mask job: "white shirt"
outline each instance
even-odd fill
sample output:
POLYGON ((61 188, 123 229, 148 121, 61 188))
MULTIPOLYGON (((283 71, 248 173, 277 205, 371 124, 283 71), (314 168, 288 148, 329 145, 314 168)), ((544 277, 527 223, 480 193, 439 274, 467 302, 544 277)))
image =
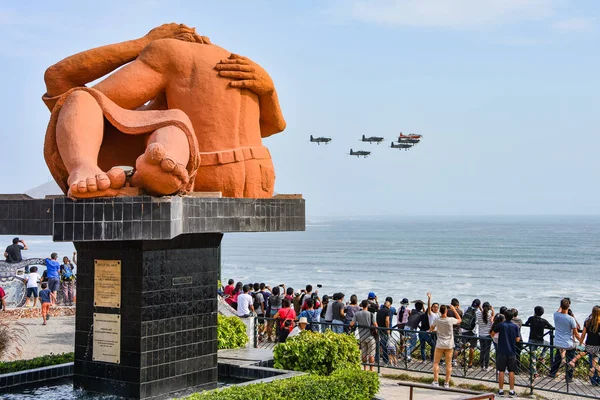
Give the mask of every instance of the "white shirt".
POLYGON ((301 331, 298 325, 296 325, 290 333, 289 332, 288 338, 291 337, 299 335, 301 331))
POLYGON ((440 318, 440 314, 439 312, 437 313, 432 313, 428 315, 428 318, 430 327, 433 325, 434 321, 438 320, 440 318))
POLYGON ((33 273, 29 273, 27 280, 27 288, 37 288, 38 286, 38 281, 40 280, 40 276, 38 273, 34 272, 33 273))
POLYGON ((251 296, 247 293, 243 293, 243 294, 238 295, 237 304, 237 315, 240 316, 244 316, 250 314, 250 311, 249 306, 253 304, 253 300, 251 296))

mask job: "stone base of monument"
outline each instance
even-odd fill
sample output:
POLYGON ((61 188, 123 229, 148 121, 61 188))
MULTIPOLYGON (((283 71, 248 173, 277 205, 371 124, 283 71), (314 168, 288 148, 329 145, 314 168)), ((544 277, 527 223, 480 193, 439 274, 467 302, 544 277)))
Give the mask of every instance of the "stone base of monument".
POLYGON ((76 326, 74 384, 76 388, 133 398, 152 398, 188 389, 207 389, 216 387, 217 378, 216 297, 221 233, 211 234, 191 234, 181 235, 171 240, 99 242, 75 242, 80 261, 78 267, 78 296, 76 326), (110 296, 120 278, 120 296, 110 296), (105 287, 101 290, 95 287, 95 278, 100 277, 98 283, 105 287))
POLYGON ((224 232, 256 232, 299 231, 305 229, 304 199, 252 199, 173 197, 156 198, 143 197, 89 199, 74 201, 63 198, 39 200, 0 200, 0 234, 31 235, 52 235, 54 241, 73 241, 78 252, 77 295, 74 386, 85 390, 138 399, 157 399, 170 397, 179 392, 215 388, 217 381, 217 282, 220 266, 220 244, 224 232))

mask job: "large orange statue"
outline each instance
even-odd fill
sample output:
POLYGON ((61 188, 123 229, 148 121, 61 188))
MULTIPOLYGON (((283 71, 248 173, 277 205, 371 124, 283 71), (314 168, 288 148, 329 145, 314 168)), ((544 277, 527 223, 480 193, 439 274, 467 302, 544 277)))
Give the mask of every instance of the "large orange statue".
POLYGON ((45 76, 47 91, 42 98, 52 112, 44 148, 45 159, 53 176, 65 193, 74 198, 116 196, 125 192, 126 175, 119 166, 136 166, 129 184, 153 195, 183 194, 190 191, 220 191, 226 197, 270 197, 273 193, 275 174, 270 154, 261 139, 285 130, 285 123, 272 80, 264 69, 254 62, 210 43, 208 38, 197 35, 194 29, 181 24, 166 24, 152 30, 142 38, 92 49, 70 56, 47 69, 45 76), (84 85, 105 76, 103 80, 89 89, 84 85))

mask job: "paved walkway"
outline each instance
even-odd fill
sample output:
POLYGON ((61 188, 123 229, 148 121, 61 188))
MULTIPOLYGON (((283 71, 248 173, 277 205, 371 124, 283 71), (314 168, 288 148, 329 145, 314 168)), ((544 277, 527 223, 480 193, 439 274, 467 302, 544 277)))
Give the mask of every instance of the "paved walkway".
MULTIPOLYGON (((398 400, 409 399, 409 387, 403 387, 396 385, 399 381, 385 378, 380 378, 380 390, 377 397, 383 400, 398 400)), ((416 400, 434 399, 439 400, 456 400, 463 399, 468 395, 446 393, 436 390, 414 389, 413 395, 413 399, 416 400)))
MULTIPOLYGON (((52 353, 56 354, 74 352, 75 320, 75 316, 61 316, 59 317, 52 317, 47 321, 47 325, 43 327, 41 317, 37 318, 24 318, 17 320, 9 320, 9 324, 23 324, 27 329, 24 336, 25 342, 20 359, 28 359, 52 353)), ((0 361, 8 361, 4 359, 0 361)))

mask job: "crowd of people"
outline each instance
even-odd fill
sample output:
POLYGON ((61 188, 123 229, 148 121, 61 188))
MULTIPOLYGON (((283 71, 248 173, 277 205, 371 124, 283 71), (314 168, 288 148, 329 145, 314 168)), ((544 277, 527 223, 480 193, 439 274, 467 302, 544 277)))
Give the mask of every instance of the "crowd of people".
MULTIPOLYGON (((36 307, 39 300, 43 322, 44 326, 49 316, 49 311, 50 307, 56 305, 58 300, 58 290, 62 292, 63 305, 72 306, 76 300, 76 252, 74 252, 72 259, 64 255, 60 264, 57 253, 52 253, 44 262, 46 268, 41 275, 38 272, 38 266, 26 266, 25 270, 26 300, 25 307, 36 307), (33 305, 30 304, 33 297, 33 305)), ((17 237, 12 240, 12 244, 7 247, 4 254, 6 263, 18 263, 23 261, 22 251, 29 249, 25 241, 17 237)), ((2 309, 6 311, 6 294, 3 288, 0 287, 0 295, 2 302, 2 309)))
POLYGON ((549 336, 553 336, 555 349, 548 377, 555 378, 561 365, 568 364, 566 380, 572 380, 574 366, 587 355, 591 384, 600 385, 598 358, 600 354, 600 306, 595 306, 582 326, 572 314, 570 298, 563 299, 553 317, 554 325, 544 318, 544 307, 536 306, 531 316, 524 322, 516 308, 501 307, 496 311, 490 303, 475 299, 463 310, 458 299, 454 298, 447 303, 432 302, 432 294, 427 292, 427 301, 402 299, 396 308, 390 296, 380 303, 375 293, 371 292, 359 303, 357 295, 351 295, 348 302, 343 292, 322 296, 310 285, 299 291, 281 284, 272 288, 264 283, 243 284, 230 279, 220 292, 226 302, 236 310, 238 316, 242 318, 257 316, 260 322, 264 319, 259 329, 259 340, 282 342, 304 330, 319 332, 329 329, 337 333, 355 332, 358 336, 364 365, 372 370, 376 359, 385 365, 397 366, 399 356, 405 356, 410 363, 413 352, 419 347, 421 360, 433 360, 434 382, 437 386, 440 364, 445 364, 446 370, 445 386, 449 384, 452 367, 457 365, 459 352, 466 351, 466 368, 475 368, 475 350, 479 347, 479 368, 485 371, 490 370, 491 347, 495 349, 495 368, 498 374, 499 394, 503 396, 504 374, 509 373, 510 395, 514 394, 514 376, 520 367, 520 357, 525 341, 520 334, 523 326, 530 328, 527 343, 533 349, 532 372, 535 377, 539 376, 536 369, 537 357, 544 357, 549 349, 549 336))

